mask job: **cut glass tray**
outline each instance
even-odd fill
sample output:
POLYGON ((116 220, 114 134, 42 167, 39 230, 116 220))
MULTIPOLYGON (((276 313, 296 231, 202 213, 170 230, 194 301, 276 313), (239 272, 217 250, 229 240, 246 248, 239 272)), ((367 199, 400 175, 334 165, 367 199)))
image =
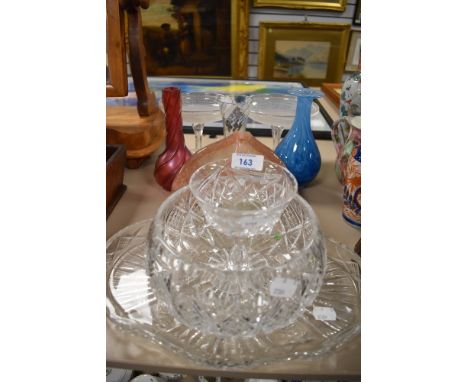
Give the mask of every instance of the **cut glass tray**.
POLYGON ((152 220, 145 220, 124 228, 107 241, 107 314, 109 319, 125 332, 144 338, 151 343, 164 346, 179 355, 183 354, 196 362, 213 367, 229 368, 264 365, 272 362, 317 357, 340 347, 360 333, 360 258, 345 246, 331 239, 326 240, 328 260, 327 270, 321 290, 314 302, 297 321, 286 327, 267 334, 263 333, 253 337, 223 338, 201 332, 183 325, 174 318, 166 305, 151 288, 146 269, 146 244, 148 233, 152 220), (336 320, 317 320, 313 314, 314 307, 330 307, 336 312, 336 320))

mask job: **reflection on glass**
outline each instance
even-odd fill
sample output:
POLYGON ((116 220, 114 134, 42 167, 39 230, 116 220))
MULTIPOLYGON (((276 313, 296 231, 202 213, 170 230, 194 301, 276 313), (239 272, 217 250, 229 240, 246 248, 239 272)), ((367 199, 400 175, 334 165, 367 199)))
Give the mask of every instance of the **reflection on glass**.
MULTIPOLYGON (((265 124, 270 125, 272 130, 273 144, 273 148, 276 148, 280 141, 283 130, 291 127, 295 117, 296 111, 297 98, 294 96, 286 94, 257 94, 251 96, 252 102, 250 109, 250 116, 254 121, 265 124)), ((312 106, 311 116, 318 114, 319 110, 318 106, 314 103, 312 106)))
POLYGON ((215 94, 207 93, 198 93, 182 93, 182 116, 184 123, 191 123, 195 136, 195 151, 202 149, 202 139, 204 127, 204 124, 218 121, 221 119, 220 106, 218 100, 218 96, 215 94))
POLYGON ((245 131, 249 117, 252 98, 246 95, 220 95, 219 98, 223 123, 224 136, 227 137, 236 131, 245 131))

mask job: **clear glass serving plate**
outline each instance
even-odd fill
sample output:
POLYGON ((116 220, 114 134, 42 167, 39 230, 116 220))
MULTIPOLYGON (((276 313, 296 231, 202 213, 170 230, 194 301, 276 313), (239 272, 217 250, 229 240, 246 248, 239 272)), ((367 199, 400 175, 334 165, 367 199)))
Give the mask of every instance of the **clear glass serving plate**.
MULTIPOLYGON (((319 291, 325 271, 326 253, 317 217, 309 203, 296 193, 268 232, 247 237, 236 237, 226 234, 211 224, 199 202, 189 188, 185 187, 175 192, 162 203, 153 222, 149 237, 148 259, 153 288, 168 302, 175 317, 189 327, 194 327, 205 333, 211 333, 221 336, 254 336, 261 332, 269 332, 286 326, 293 322, 314 299, 319 291)), ((236 220, 236 216, 226 214, 225 220, 236 220)))
POLYGON ((175 319, 166 303, 152 287, 146 270, 147 262, 146 243, 152 220, 147 220, 126 227, 107 241, 107 316, 119 329, 144 339, 151 346, 158 347, 162 346, 180 356, 185 356, 198 363, 213 367, 230 368, 262 365, 277 361, 284 361, 296 359, 306 359, 322 355, 341 347, 360 332, 360 258, 348 248, 331 239, 325 239, 327 250, 327 269, 320 292, 313 302, 295 322, 284 328, 252 337, 221 337, 190 328, 175 319), (319 307, 332 308, 336 314, 335 321, 316 319, 313 313, 319 307))

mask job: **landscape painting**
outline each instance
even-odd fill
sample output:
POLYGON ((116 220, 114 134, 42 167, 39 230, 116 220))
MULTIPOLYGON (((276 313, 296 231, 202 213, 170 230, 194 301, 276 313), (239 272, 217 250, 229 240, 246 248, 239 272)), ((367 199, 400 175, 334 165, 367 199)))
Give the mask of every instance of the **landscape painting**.
POLYGON ((143 36, 146 53, 147 74, 151 76, 188 75, 217 76, 231 76, 231 0, 151 0, 149 8, 142 11, 143 36))
POLYGON ((260 22, 259 29, 258 79, 263 80, 286 81, 298 81, 307 86, 320 86, 324 83, 336 83, 341 82, 344 68, 351 24, 337 23, 287 22, 273 22, 260 22))
POLYGON ((274 65, 274 70, 273 74, 275 78, 282 79, 325 79, 327 76, 328 65, 330 54, 331 43, 326 41, 293 41, 275 40, 274 65))

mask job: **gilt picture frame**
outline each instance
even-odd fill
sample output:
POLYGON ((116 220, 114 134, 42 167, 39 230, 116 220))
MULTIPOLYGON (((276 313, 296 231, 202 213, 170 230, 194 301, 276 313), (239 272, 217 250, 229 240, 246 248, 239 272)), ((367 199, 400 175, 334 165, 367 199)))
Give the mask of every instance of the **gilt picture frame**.
POLYGON ((248 60, 249 0, 204 0, 199 2, 188 0, 151 0, 149 8, 142 11, 143 36, 146 53, 146 68, 149 76, 169 76, 242 79, 247 78, 248 60))
POLYGON ((125 31, 125 25, 124 12, 119 5, 119 0, 106 0, 106 97, 116 97, 127 96, 128 90, 126 56, 125 31))
POLYGON ((357 0, 356 4, 355 5, 355 11, 353 19, 353 24, 356 25, 361 25, 361 0, 357 0))
POLYGON ((351 25, 338 23, 308 23, 260 22, 259 45, 258 78, 263 80, 286 81, 299 81, 310 86, 321 86, 323 82, 332 83, 341 82, 344 69, 351 25))
POLYGON ((351 37, 350 39, 345 70, 347 72, 353 72, 359 70, 360 61, 361 57, 361 32, 353 30, 351 33, 351 37))
POLYGON ((281 8, 302 9, 319 9, 336 11, 341 12, 345 11, 347 2, 347 0, 284 0, 253 0, 253 7, 277 7, 281 8))

